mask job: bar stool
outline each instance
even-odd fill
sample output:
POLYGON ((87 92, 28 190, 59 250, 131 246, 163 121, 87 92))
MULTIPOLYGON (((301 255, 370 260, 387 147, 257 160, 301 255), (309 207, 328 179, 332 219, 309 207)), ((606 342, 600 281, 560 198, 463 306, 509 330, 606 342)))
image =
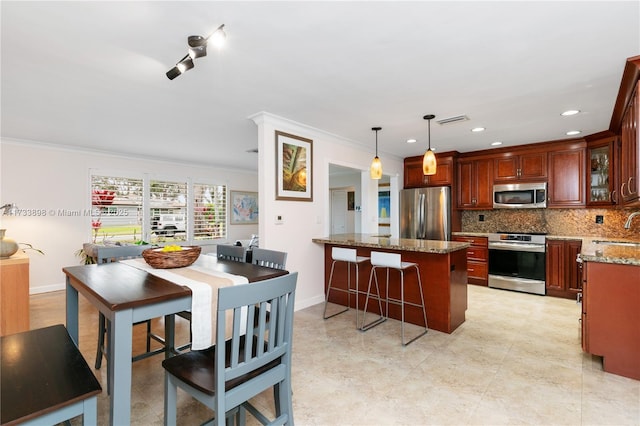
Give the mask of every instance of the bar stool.
POLYGON ((391 303, 401 306, 401 337, 403 346, 405 346, 427 333, 428 329, 426 311, 419 268, 416 263, 408 262, 402 262, 400 254, 396 253, 377 252, 371 251, 371 262, 372 266, 364 309, 361 331, 365 331, 378 325, 385 321, 388 317, 388 305, 391 303), (421 308, 425 324, 425 330, 405 343, 404 319, 405 315, 405 305, 415 306, 421 308), (419 289, 421 304, 404 301, 404 273, 408 268, 416 268, 417 282, 419 289), (375 281, 377 294, 374 298, 378 300, 380 312, 380 317, 368 324, 365 324, 368 302, 371 295, 371 291, 372 281, 375 281), (400 300, 389 297, 389 269, 394 269, 400 271, 400 300), (376 271, 378 268, 385 268, 387 281, 386 283, 385 304, 385 314, 383 315, 381 304, 381 299, 376 271))
POLYGON ((332 259, 333 259, 325 301, 323 318, 327 319, 342 313, 348 311, 350 307, 350 298, 352 293, 355 293, 356 299, 356 328, 358 328, 359 316, 359 294, 358 286, 359 284, 359 265, 369 260, 369 257, 357 256, 356 249, 352 249, 336 247, 332 247, 332 259), (348 297, 347 307, 345 309, 328 316, 327 315, 327 306, 331 290, 333 290, 347 293, 348 297), (347 289, 337 288, 333 287, 333 278, 336 262, 346 262, 347 266, 348 274, 347 289), (351 288, 351 264, 355 265, 356 281, 355 288, 351 288))

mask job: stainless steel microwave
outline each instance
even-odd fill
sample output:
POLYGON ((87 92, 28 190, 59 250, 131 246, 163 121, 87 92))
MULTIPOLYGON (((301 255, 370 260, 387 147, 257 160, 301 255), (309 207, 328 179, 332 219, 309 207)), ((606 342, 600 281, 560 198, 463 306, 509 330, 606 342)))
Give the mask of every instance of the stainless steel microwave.
POLYGON ((505 184, 495 184, 493 187, 493 208, 547 208, 547 182, 540 183, 527 183, 505 184))

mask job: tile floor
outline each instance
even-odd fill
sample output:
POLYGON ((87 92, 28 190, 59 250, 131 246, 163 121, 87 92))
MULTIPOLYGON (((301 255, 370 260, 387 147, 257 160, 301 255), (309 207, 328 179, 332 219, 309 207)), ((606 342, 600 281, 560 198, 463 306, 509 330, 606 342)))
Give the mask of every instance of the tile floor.
MULTIPOLYGON (((583 354, 580 345, 579 305, 572 301, 485 288, 471 285, 468 292, 469 305, 466 322, 450 335, 433 330, 407 347, 400 345, 400 322, 390 320, 364 333, 355 329, 355 311, 350 311, 327 320, 322 320, 322 304, 296 312, 293 378, 295 422, 301 425, 640 425, 640 382, 603 372, 600 358, 583 354)), ((160 355, 135 363, 133 369, 132 424, 141 425, 163 424, 163 373, 160 355)), ((64 322, 64 296, 63 291, 31 296, 31 327, 35 328, 64 322)), ((97 312, 81 298, 80 348, 91 366, 94 362, 97 312)), ((183 395, 179 400, 179 424, 189 425, 201 423, 211 416, 210 412, 183 395)), ((99 400, 99 423, 108 424, 108 398, 104 391, 99 400)), ((271 412, 272 397, 269 391, 256 398, 256 406, 271 412)), ((96 372, 104 387, 106 376, 104 367, 96 372)), ((134 348, 142 345, 142 334, 135 333, 134 348)), ((177 334, 186 337, 187 329, 184 322, 177 334)))

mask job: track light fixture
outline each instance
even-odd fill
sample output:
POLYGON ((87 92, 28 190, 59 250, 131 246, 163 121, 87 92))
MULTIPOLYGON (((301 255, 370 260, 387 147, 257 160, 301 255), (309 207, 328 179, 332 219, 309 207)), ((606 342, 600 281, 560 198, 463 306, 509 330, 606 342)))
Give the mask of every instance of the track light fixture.
POLYGON ((206 49, 209 42, 216 47, 222 47, 226 39, 226 35, 223 29, 226 24, 222 24, 211 34, 205 38, 201 36, 188 36, 188 43, 189 49, 187 54, 171 69, 165 75, 171 80, 172 80, 188 70, 193 68, 194 64, 193 60, 207 55, 206 49))
POLYGON ((371 179, 377 180, 381 179, 382 175, 382 165, 380 160, 378 156, 378 131, 382 129, 381 127, 373 127, 372 129, 376 134, 376 151, 375 156, 371 164, 370 169, 370 175, 371 179))
POLYGON ((431 149, 430 144, 430 123, 431 119, 435 118, 435 115, 430 114, 425 116, 422 118, 428 121, 428 148, 424 155, 423 160, 423 175, 433 175, 436 173, 437 165, 436 158, 434 153, 431 149))

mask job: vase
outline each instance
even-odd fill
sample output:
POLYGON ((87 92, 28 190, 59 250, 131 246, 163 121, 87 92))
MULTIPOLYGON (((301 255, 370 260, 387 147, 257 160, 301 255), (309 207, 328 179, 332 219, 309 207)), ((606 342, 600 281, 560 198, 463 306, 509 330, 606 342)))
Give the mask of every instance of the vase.
POLYGON ((18 251, 19 247, 15 240, 12 239, 5 236, 6 229, 0 229, 0 257, 5 258, 9 257, 18 251))

